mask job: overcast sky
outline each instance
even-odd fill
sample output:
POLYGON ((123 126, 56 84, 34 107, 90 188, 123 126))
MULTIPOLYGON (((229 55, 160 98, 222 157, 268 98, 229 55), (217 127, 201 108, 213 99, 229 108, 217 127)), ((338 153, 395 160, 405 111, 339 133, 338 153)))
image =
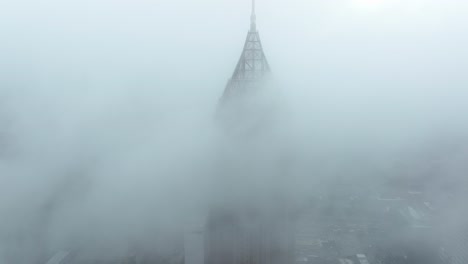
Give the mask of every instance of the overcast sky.
MULTIPOLYGON (((72 1, 50 0, 11 0, 0 2, 0 126, 8 139, 5 157, 0 163, 1 195, 0 210, 11 215, 12 221, 0 224, 0 231, 22 229, 17 219, 29 219, 29 211, 15 209, 37 207, 49 200, 64 186, 77 186, 79 197, 87 196, 75 212, 61 212, 60 225, 54 225, 58 235, 78 235, 89 227, 84 222, 90 221, 99 228, 106 225, 100 217, 113 215, 102 208, 124 212, 115 224, 117 229, 134 221, 128 216, 136 215, 146 223, 156 219, 169 224, 181 210, 173 210, 162 219, 159 215, 148 217, 148 208, 161 209, 167 197, 189 195, 186 200, 197 200, 203 188, 193 188, 195 167, 201 176, 212 152, 206 150, 212 137, 211 126, 216 105, 239 57, 249 25, 250 0, 92 0, 72 1), (92 178, 94 191, 84 192, 88 182, 67 182, 65 175, 82 173, 92 178), (88 217, 78 224, 75 217, 88 217)), ((452 138, 466 131, 468 122, 468 1, 456 0, 257 0, 257 21, 266 54, 293 120, 291 130, 297 144, 316 150, 334 149, 351 156, 365 148, 371 157, 383 149, 403 150, 426 147, 437 137, 452 138)), ((187 204, 180 200, 171 208, 186 208, 187 204)), ((138 229, 133 235, 145 232, 138 229)))
MULTIPOLYGON (((211 107, 219 96, 236 63, 249 25, 250 1, 207 0, 193 1, 184 0, 166 1, 135 0, 39 1, 2 1, 0 10, 2 19, 0 28, 3 40, 0 44, 2 79, 12 82, 54 87, 53 96, 71 94, 81 96, 84 91, 109 96, 117 96, 132 86, 140 86, 136 91, 171 97, 169 102, 211 107), (55 86, 60 86, 60 91, 55 91, 55 86)), ((327 112, 350 108, 354 111, 367 112, 369 107, 396 113, 402 108, 392 106, 400 105, 414 115, 430 113, 436 119, 446 119, 439 114, 457 114, 465 102, 467 79, 467 61, 466 38, 468 5, 465 1, 413 0, 366 0, 266 1, 258 0, 258 25, 267 55, 276 77, 287 82, 287 93, 315 105, 330 107, 327 112)))

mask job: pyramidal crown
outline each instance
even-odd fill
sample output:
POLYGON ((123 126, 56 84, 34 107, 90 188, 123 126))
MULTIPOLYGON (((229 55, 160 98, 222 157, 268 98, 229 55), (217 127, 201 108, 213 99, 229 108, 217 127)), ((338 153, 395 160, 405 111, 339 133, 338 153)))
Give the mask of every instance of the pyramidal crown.
POLYGON ((256 23, 256 13, 255 0, 252 0, 252 9, 250 29, 247 36, 242 53, 232 76, 227 83, 222 100, 226 100, 240 93, 244 93, 256 87, 260 80, 271 71, 263 49, 256 23))

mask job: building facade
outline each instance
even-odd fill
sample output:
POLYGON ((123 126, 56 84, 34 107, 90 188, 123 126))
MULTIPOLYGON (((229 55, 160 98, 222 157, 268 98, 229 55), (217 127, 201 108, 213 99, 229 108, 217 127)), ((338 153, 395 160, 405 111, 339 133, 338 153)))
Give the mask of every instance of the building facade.
POLYGON ((233 177, 236 187, 225 188, 239 193, 233 194, 234 198, 225 202, 217 203, 210 212, 207 220, 205 232, 205 264, 285 264, 293 262, 294 244, 293 228, 288 206, 281 197, 280 192, 266 191, 260 194, 258 187, 267 184, 267 179, 262 179, 252 184, 251 178, 260 178, 258 174, 269 174, 267 173, 248 169, 256 167, 257 160, 247 155, 263 147, 250 143, 259 141, 268 128, 263 121, 272 114, 260 105, 262 100, 252 100, 262 95, 257 92, 263 89, 268 89, 266 82, 271 71, 265 55, 256 24, 255 1, 252 1, 252 8, 251 23, 241 55, 233 74, 227 84, 219 104, 217 116, 217 121, 229 139, 238 143, 236 150, 243 161, 231 167, 242 167, 242 169, 224 173, 221 167, 219 184, 226 184, 223 177, 233 177), (240 133, 233 133, 233 131, 243 131, 240 133), (244 144, 245 148, 237 147, 244 144))

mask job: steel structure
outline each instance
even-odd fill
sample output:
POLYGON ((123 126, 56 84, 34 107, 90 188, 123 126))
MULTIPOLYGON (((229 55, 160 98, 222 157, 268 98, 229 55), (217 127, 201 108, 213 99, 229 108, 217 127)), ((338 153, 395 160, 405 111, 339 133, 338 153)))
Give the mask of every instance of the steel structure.
MULTIPOLYGON (((218 204, 212 208, 208 216, 205 233, 205 264, 288 264, 293 262, 293 234, 288 207, 272 200, 270 205, 266 206, 260 201, 245 199, 236 196, 235 201, 218 204), (242 200, 237 202, 236 198, 242 200)), ((258 125, 262 125, 260 117, 264 115, 262 107, 258 107, 259 100, 248 100, 257 97, 252 92, 261 88, 264 81, 270 73, 270 68, 263 49, 256 23, 255 0, 253 0, 250 29, 247 36, 242 53, 232 76, 226 86, 218 110, 219 120, 227 135, 232 139, 240 139, 231 131, 246 130, 250 132, 258 125), (252 127, 249 123, 255 123, 252 127)), ((255 187, 246 191, 246 186, 231 186, 227 189, 233 192, 256 192, 255 187)), ((240 146, 249 145, 246 149, 240 147, 240 153, 249 152, 253 146, 245 143, 245 137, 241 136, 240 141, 232 140, 236 142, 242 142, 240 146)), ((234 172, 249 175, 248 169, 234 172)), ((241 166, 235 157, 231 162, 236 166, 241 166)), ((238 181, 246 175, 222 175, 235 177, 239 176, 238 181)), ((224 184, 225 180, 220 180, 220 184, 224 184)), ((226 159, 229 164, 229 155, 226 159)), ((264 134, 258 134, 261 138, 264 134)))
POLYGON ((258 84, 266 75, 270 73, 270 68, 263 49, 256 23, 255 0, 252 0, 252 6, 251 23, 249 32, 248 32, 242 53, 232 76, 226 86, 222 99, 223 101, 233 97, 237 94, 245 92, 256 88, 258 84))

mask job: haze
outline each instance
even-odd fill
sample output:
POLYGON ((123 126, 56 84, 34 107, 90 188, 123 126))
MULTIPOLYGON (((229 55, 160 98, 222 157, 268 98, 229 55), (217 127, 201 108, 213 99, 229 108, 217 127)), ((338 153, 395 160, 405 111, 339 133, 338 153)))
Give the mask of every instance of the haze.
MULTIPOLYGON (((0 264, 34 264, 44 254, 75 247, 126 253, 135 243, 149 250, 164 251, 172 234, 184 229, 192 219, 204 214, 213 202, 223 195, 214 187, 219 180, 218 149, 225 142, 214 122, 216 107, 241 51, 249 25, 250 1, 206 0, 193 1, 125 0, 44 1, 18 0, 0 2, 0 257, 0 264)), ((258 29, 273 73, 275 93, 270 94, 283 113, 274 143, 265 143, 269 148, 247 157, 263 163, 276 150, 293 159, 293 175, 271 184, 285 187, 287 195, 298 206, 336 179, 346 179, 364 185, 381 183, 391 176, 411 177, 431 171, 439 179, 427 184, 436 188, 442 179, 453 175, 462 179, 460 188, 467 189, 468 128, 468 3, 457 0, 315 0, 257 0, 258 29), (443 157, 435 172, 428 168, 435 157, 443 157)), ((468 213, 458 195, 440 221, 444 223, 433 234, 464 228, 468 213)), ((266 165, 253 176, 249 187, 263 193, 265 177, 272 169, 266 165)))

